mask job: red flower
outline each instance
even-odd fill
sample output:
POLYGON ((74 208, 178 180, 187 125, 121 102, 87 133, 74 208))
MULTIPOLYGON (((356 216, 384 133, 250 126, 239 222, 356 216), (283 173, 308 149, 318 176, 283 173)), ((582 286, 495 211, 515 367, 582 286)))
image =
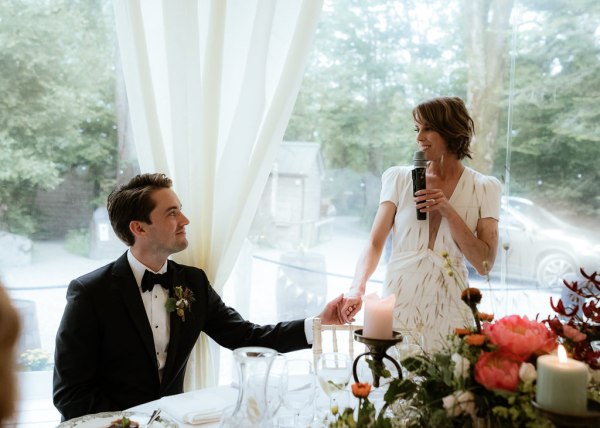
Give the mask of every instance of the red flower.
POLYGON ((571 340, 575 343, 580 342, 585 340, 587 336, 586 334, 581 332, 577 329, 574 327, 567 324, 563 326, 563 331, 564 337, 571 340))
POLYGON ((485 334, 491 343, 498 346, 501 351, 509 353, 517 357, 522 361, 529 359, 534 354, 538 355, 550 352, 556 345, 556 338, 553 332, 548 329, 545 325, 536 321, 531 321, 525 316, 511 315, 503 318, 492 324, 485 324, 483 328, 485 334))
POLYGON ((495 390, 497 389, 509 391, 516 391, 519 381, 519 374, 520 362, 518 358, 507 353, 497 352, 483 352, 475 366, 475 380, 489 390, 495 390))

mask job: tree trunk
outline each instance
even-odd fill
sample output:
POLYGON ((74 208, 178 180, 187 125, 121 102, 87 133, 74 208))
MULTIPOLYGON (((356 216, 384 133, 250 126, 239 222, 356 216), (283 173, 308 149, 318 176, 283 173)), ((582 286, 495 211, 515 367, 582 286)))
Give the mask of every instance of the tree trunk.
POLYGON ((510 18, 513 6, 515 0, 470 0, 463 3, 464 40, 468 69, 467 103, 475 124, 476 137, 472 145, 473 153, 473 159, 471 166, 482 173, 489 174, 492 169, 497 137, 501 109, 500 102, 504 88, 510 31, 510 18))

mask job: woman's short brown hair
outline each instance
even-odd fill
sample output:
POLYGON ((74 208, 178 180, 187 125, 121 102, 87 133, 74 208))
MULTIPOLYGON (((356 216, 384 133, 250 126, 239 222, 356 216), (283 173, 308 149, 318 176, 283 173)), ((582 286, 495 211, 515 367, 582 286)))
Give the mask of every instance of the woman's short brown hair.
POLYGON ((413 109, 413 118, 418 124, 425 125, 437 132, 444 138, 448 146, 448 150, 457 155, 458 159, 462 159, 466 157, 471 158, 470 144, 474 134, 474 123, 462 99, 458 97, 438 97, 422 102, 413 109))
POLYGON ((20 322, 18 314, 11 301, 2 284, 0 282, 0 426, 3 426, 3 422, 13 415, 15 409, 17 397, 15 371, 16 354, 15 356, 16 345, 20 330, 20 322))
POLYGON ((156 173, 154 174, 143 174, 133 177, 128 183, 121 186, 114 190, 108 197, 107 206, 110 222, 117 236, 129 246, 134 245, 135 239, 129 227, 131 221, 140 221, 151 224, 150 214, 156 205, 150 195, 155 191, 164 188, 170 188, 173 182, 164 174, 156 173))

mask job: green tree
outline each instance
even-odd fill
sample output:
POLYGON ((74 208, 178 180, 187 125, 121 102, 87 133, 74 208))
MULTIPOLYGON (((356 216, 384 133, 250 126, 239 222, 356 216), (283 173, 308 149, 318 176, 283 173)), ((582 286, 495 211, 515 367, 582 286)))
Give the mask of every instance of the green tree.
MULTIPOLYGON (((442 94, 466 95, 465 89, 466 69, 459 59, 462 50, 455 28, 445 23, 456 19, 458 8, 441 1, 424 5, 420 1, 386 2, 334 0, 325 3, 314 47, 297 103, 285 136, 286 140, 316 141, 320 143, 326 164, 332 175, 326 184, 326 191, 347 187, 346 191, 363 192, 365 222, 370 222, 378 195, 380 174, 390 166, 410 162, 416 147, 412 109, 418 101, 442 94), (362 188, 357 185, 356 175, 362 176, 362 188), (345 177, 348 182, 328 184, 345 177)), ((342 197, 339 193, 326 195, 333 199, 342 197)), ((336 206, 346 206, 346 202, 337 200, 336 206)))
MULTIPOLYGON (((600 3, 592 0, 568 1, 564 0, 544 1, 523 1, 516 39, 516 60, 513 102, 514 109, 510 159, 511 191, 532 196, 551 206, 582 214, 597 215, 600 210, 600 172, 595 164, 600 155, 600 108, 598 104, 600 83, 600 39, 598 35, 600 18, 600 3)), ((504 165, 505 151, 499 150, 496 159, 496 168, 499 172, 504 165)))
POLYGON ((114 53, 114 31, 110 30, 110 4, 105 1, 82 2, 74 0, 59 0, 36 2, 21 0, 4 0, 0 5, 0 94, 0 162, 3 166, 0 172, 0 227, 16 232, 30 233, 35 230, 36 218, 31 209, 37 189, 50 189, 59 184, 65 172, 78 165, 86 165, 99 193, 105 176, 114 176, 116 133, 114 114, 114 72, 112 68, 114 53))
POLYGON ((456 90, 464 94, 465 69, 456 58, 460 48, 454 29, 444 24, 457 14, 457 8, 442 1, 423 6, 419 1, 390 2, 338 1, 326 2, 317 34, 315 46, 296 107, 286 134, 288 140, 307 140, 320 142, 328 166, 334 168, 349 167, 361 173, 369 172, 378 176, 388 166, 409 161, 416 146, 411 111, 417 101, 456 90), (422 13, 431 12, 431 21, 424 25, 422 13))
POLYGON ((513 8, 513 0, 469 0, 463 2, 459 24, 462 30, 466 62, 468 66, 467 95, 467 103, 475 124, 476 136, 472 146, 473 152, 471 166, 482 173, 491 174, 495 151, 497 144, 501 113, 506 107, 504 100, 506 75, 508 75, 507 64, 511 29, 510 19, 513 8))

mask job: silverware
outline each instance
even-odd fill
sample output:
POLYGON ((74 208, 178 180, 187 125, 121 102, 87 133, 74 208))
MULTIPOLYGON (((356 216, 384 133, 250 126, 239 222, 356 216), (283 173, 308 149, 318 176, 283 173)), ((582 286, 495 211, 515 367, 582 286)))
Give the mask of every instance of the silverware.
POLYGON ((149 420, 145 426, 146 428, 150 426, 159 416, 161 412, 161 409, 157 409, 155 410, 154 410, 149 420))

